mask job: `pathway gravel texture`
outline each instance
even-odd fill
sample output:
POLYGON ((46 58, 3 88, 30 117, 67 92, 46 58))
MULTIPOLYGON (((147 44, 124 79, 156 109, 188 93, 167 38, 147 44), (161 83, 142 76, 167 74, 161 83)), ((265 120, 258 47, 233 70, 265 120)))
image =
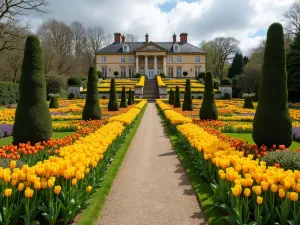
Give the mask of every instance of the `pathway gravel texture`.
POLYGON ((165 133, 154 103, 149 103, 146 110, 139 127, 130 145, 124 160, 116 177, 109 195, 106 200, 101 216, 96 224, 100 225, 196 225, 201 225, 208 224, 202 212, 193 189, 189 181, 173 147, 168 137, 165 133))

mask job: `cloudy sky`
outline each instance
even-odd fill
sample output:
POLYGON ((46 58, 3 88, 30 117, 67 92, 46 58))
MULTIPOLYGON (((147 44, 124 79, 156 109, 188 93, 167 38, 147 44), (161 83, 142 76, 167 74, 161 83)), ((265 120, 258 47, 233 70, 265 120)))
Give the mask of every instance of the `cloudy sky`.
POLYGON ((244 54, 247 54, 249 49, 257 45, 260 40, 265 37, 269 25, 274 22, 282 22, 283 19, 282 14, 290 7, 294 0, 50 0, 49 13, 45 15, 40 15, 32 14, 22 20, 30 23, 34 32, 43 21, 52 18, 61 20, 69 24, 73 21, 77 20, 86 26, 102 26, 107 33, 112 33, 116 32, 137 34, 140 41, 144 41, 145 35, 148 31, 150 41, 172 41, 172 36, 174 32, 178 35, 183 32, 188 32, 188 41, 198 46, 201 40, 210 40, 219 36, 231 36, 237 38, 240 42, 240 47, 244 54))

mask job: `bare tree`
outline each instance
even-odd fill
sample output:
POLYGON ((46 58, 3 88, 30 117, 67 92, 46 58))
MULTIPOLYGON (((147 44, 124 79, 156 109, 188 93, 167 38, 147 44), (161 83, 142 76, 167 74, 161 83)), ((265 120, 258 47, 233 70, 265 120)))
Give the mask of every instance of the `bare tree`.
POLYGON ((74 21, 70 26, 70 30, 71 29, 73 33, 74 47, 76 57, 78 57, 82 55, 86 46, 87 42, 87 38, 85 29, 83 25, 79 22, 78 21, 74 21))
POLYGON ((105 33, 102 27, 98 26, 94 27, 89 27, 87 30, 87 36, 90 43, 91 47, 95 54, 95 52, 96 52, 103 47, 105 40, 105 33))
POLYGON ((139 38, 139 36, 138 35, 130 34, 126 34, 125 37, 126 42, 137 42, 139 38))
POLYGON ((294 35, 300 32, 300 0, 296 0, 288 10, 283 15, 285 19, 285 28, 286 32, 292 35, 294 35))
POLYGON ((113 41, 113 39, 112 34, 108 33, 105 38, 104 46, 103 47, 110 45, 113 41))

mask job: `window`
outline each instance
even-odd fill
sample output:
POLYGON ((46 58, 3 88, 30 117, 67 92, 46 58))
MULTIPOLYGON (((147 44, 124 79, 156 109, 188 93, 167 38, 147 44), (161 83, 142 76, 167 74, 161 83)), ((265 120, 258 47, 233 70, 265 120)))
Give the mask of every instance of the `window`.
POLYGON ((123 52, 129 52, 129 47, 126 43, 124 46, 123 44, 123 52))
POLYGON ((132 68, 129 68, 129 77, 134 77, 134 68, 130 67, 132 68))
POLYGON ((169 56, 168 59, 169 63, 173 63, 173 56, 169 56))
POLYGON ((157 58, 159 63, 163 62, 162 61, 162 58, 159 57, 157 58))
POLYGON ((180 78, 181 78, 181 67, 178 67, 177 70, 177 77, 180 78))
POLYGON ((141 68, 140 71, 141 74, 144 75, 144 68, 141 68))
POLYGON ((106 63, 106 56, 102 56, 102 63, 106 63))
POLYGON ((121 67, 121 77, 124 78, 126 77, 126 68, 125 67, 121 67))
POLYGON ((134 58, 135 57, 131 56, 129 58, 129 63, 134 63, 134 58))
POLYGON ((121 63, 125 63, 125 56, 121 56, 121 63))
POLYGON ((196 56, 196 62, 199 63, 200 63, 200 56, 196 56))
POLYGON ((200 67, 196 67, 195 70, 195 78, 198 78, 198 76, 200 72, 200 67))
POLYGON ((144 63, 145 62, 145 58, 141 58, 141 62, 144 63))
POLYGON ((177 58, 177 62, 180 63, 182 62, 182 60, 181 56, 178 56, 177 58))
POLYGON ((173 46, 174 53, 175 52, 179 52, 179 44, 177 43, 176 42, 173 46))
POLYGON ((154 62, 154 58, 148 58, 148 63, 153 63, 154 62))
POLYGON ((169 77, 173 77, 173 67, 169 67, 168 70, 168 75, 169 77))
POLYGON ((102 72, 104 77, 107 78, 107 67, 102 67, 102 72))
POLYGON ((177 46, 175 46, 175 52, 178 52, 179 51, 179 47, 177 46))
POLYGON ((160 75, 161 73, 161 68, 158 68, 157 70, 157 74, 160 75))

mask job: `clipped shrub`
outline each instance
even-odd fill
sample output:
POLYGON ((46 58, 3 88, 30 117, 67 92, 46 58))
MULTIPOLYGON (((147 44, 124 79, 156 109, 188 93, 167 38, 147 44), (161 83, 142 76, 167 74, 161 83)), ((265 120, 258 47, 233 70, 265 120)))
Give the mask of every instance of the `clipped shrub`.
POLYGON ((99 103, 98 86, 98 82, 99 78, 97 73, 95 67, 91 67, 89 68, 88 77, 88 81, 86 99, 84 109, 83 107, 82 118, 84 120, 99 120, 102 118, 102 114, 101 109, 99 103))
POLYGON ((223 78, 220 83, 220 85, 232 85, 232 83, 231 79, 227 78, 223 78))
POLYGON ((168 103, 172 105, 173 105, 172 98, 173 91, 171 87, 170 93, 169 91, 169 96, 168 103))
POLYGON ((204 81, 206 73, 204 72, 200 72, 198 75, 198 79, 203 79, 204 81))
POLYGON ((135 104, 134 95, 134 91, 132 91, 132 104, 135 104))
POLYGON ((59 108, 58 95, 56 94, 49 94, 50 98, 51 97, 50 101, 49 108, 59 108))
POLYGON ((280 23, 273 23, 268 30, 261 77, 260 82, 258 96, 259 96, 258 103, 253 123, 253 129, 252 136, 255 143, 260 146, 264 144, 271 148, 273 144, 278 145, 285 145, 285 147, 289 147, 292 142, 292 123, 289 112, 288 105, 287 78, 286 68, 285 51, 283 27, 280 23))
POLYGON ((68 86, 81 86, 82 84, 82 79, 81 81, 80 77, 71 77, 69 78, 67 84, 68 82, 68 86))
POLYGON ((209 72, 207 72, 205 81, 205 85, 204 96, 202 104, 200 110, 200 119, 203 120, 217 120, 218 116, 217 108, 215 102, 214 94, 213 83, 212 74, 209 72))
POLYGON ((87 88, 87 83, 84 81, 83 81, 81 86, 85 89, 87 88))
POLYGON ((166 77, 165 73, 160 73, 161 78, 165 78, 166 77))
POLYGON ((46 141, 50 139, 52 135, 52 122, 46 98, 46 82, 44 74, 44 65, 42 53, 39 40, 35 35, 29 35, 26 40, 20 81, 19 90, 20 95, 19 102, 16 109, 15 116, 15 122, 13 128, 13 144, 16 145, 20 143, 25 143, 29 141, 32 144, 39 142, 46 141))
POLYGON ((115 79, 111 79, 110 90, 110 96, 108 106, 108 111, 119 111, 119 106, 117 96, 115 81, 115 79))
POLYGON ((97 71, 97 76, 98 74, 99 79, 103 79, 104 77, 103 72, 99 71, 97 71))
POLYGON ((182 109, 184 111, 193 111, 193 105, 191 93, 191 88, 190 79, 186 79, 185 91, 184 95, 184 99, 182 109))
POLYGON ((133 104, 132 99, 132 91, 130 87, 128 95, 128 105, 132 105, 133 104))
POLYGON ((201 95, 196 98, 198 99, 202 99, 203 97, 201 95))
POLYGON ((214 89, 218 89, 220 84, 220 81, 217 79, 213 79, 213 87, 214 89))
POLYGON ((76 93, 72 92, 71 92, 68 97, 68 99, 72 100, 73 99, 77 98, 77 97, 76 93))
POLYGON ((185 72, 184 70, 183 75, 185 78, 188 74, 188 72, 186 71, 185 72))
POLYGON ((60 77, 56 75, 47 75, 46 78, 46 86, 47 98, 49 101, 51 97, 49 96, 51 93, 54 94, 60 94, 61 90, 63 87, 65 81, 60 77))
POLYGON ((102 96, 102 99, 107 99, 106 96, 102 96))
POLYGON ((282 168, 286 170, 300 170, 300 154, 299 152, 291 151, 276 151, 272 152, 269 152, 266 156, 261 159, 266 162, 267 166, 274 166, 275 164, 279 164, 280 166, 280 168, 282 168))
POLYGON ((126 93, 125 86, 123 86, 122 89, 121 95, 121 99, 120 108, 127 108, 128 107, 126 99, 126 93))
POLYGON ((8 82, 0 82, 0 105, 14 104, 18 102, 19 98, 19 85, 14 83, 8 82))
POLYGON ((134 77, 137 78, 141 78, 141 74, 140 73, 136 73, 134 77))
POLYGON ((224 100, 231 100, 232 98, 231 94, 227 92, 226 92, 223 97, 224 100))
POLYGON ((180 96, 180 91, 178 86, 176 86, 175 94, 174 101, 174 108, 180 108, 181 107, 180 96))
POLYGON ((114 75, 117 79, 117 77, 119 74, 119 72, 118 71, 114 71, 114 75))
POLYGON ((244 102, 243 108, 252 109, 254 109, 254 107, 252 99, 252 97, 255 95, 251 94, 243 94, 244 102))

